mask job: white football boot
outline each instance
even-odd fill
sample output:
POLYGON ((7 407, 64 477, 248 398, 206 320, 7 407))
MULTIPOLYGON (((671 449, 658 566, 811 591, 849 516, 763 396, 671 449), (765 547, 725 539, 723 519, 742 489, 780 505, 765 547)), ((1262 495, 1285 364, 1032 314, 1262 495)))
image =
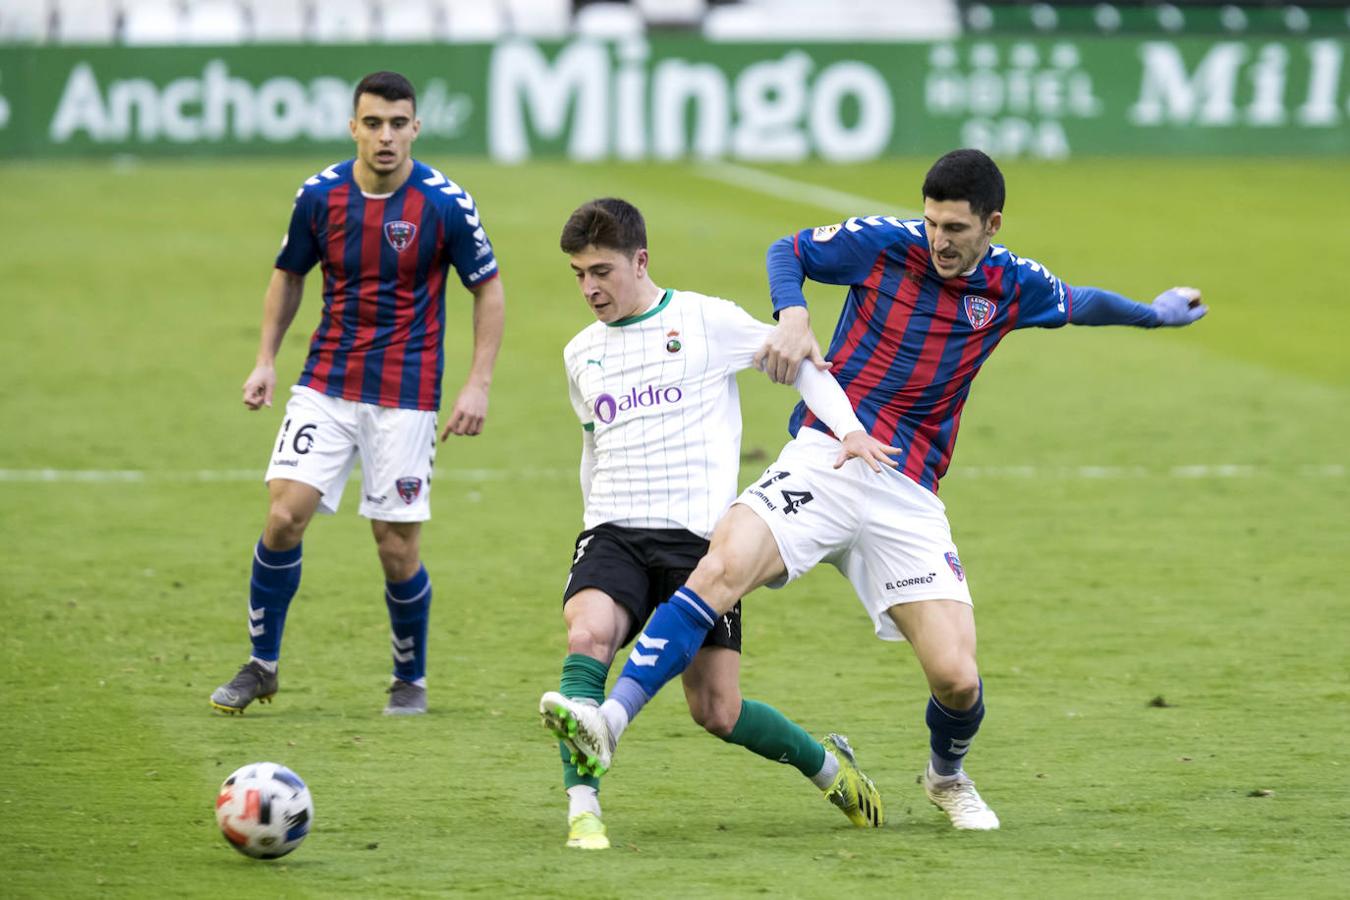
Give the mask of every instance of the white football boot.
POLYGON ((936 774, 930 763, 921 779, 926 795, 932 803, 947 814, 955 828, 965 830, 997 830, 1000 825, 997 815, 983 800, 976 789, 973 781, 962 771, 951 779, 936 774))
POLYGON ((572 761, 581 775, 601 776, 609 769, 616 741, 612 736, 608 725, 594 700, 568 698, 555 691, 548 691, 540 699, 539 712, 544 725, 571 750, 574 756, 572 761))

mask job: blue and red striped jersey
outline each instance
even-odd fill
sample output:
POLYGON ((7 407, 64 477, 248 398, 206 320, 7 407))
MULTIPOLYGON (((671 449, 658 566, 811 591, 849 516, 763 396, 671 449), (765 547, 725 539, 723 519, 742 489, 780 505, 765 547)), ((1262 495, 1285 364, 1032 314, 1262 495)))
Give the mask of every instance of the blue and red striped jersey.
POLYGON ((275 262, 276 267, 304 276, 318 262, 323 272, 323 309, 299 383, 331 396, 383 406, 427 410, 438 410, 444 361, 445 280, 452 264, 464 285, 470 289, 498 275, 498 265, 472 196, 437 170, 415 160, 409 179, 391 195, 364 195, 353 178, 354 159, 333 165, 305 181, 297 195, 288 233, 275 262))
MULTIPOLYGON (((782 240, 770 252, 794 253, 806 277, 818 282, 850 285, 827 355, 834 375, 848 395, 864 427, 874 438, 903 449, 898 470, 934 493, 950 462, 963 407, 977 372, 1002 338, 1013 328, 1058 327, 1069 322, 1073 291, 1039 264, 994 244, 969 276, 942 279, 933 268, 923 221, 874 216, 803 231, 782 240)), ((801 302, 800 285, 787 285, 771 264, 771 285, 776 310, 801 302)), ((829 432, 800 402, 792 414, 789 430, 795 436, 803 425, 829 432)))

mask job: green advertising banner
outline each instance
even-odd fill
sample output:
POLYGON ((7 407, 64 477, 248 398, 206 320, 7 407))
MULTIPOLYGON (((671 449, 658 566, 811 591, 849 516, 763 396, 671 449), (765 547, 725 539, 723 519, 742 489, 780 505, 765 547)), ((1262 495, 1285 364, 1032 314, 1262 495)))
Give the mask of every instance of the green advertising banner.
POLYGON ((1337 39, 971 39, 933 44, 841 45, 713 44, 687 37, 607 42, 583 39, 548 46, 517 39, 492 45, 341 46, 255 46, 224 48, 0 47, 0 158, 82 155, 197 155, 346 149, 351 86, 366 72, 389 67, 406 73, 418 88, 422 152, 484 155, 509 162, 544 156, 589 160, 728 158, 750 161, 861 161, 899 154, 935 155, 957 145, 978 146, 1000 157, 1145 154, 1350 154, 1350 79, 1344 70, 1348 41, 1337 39))

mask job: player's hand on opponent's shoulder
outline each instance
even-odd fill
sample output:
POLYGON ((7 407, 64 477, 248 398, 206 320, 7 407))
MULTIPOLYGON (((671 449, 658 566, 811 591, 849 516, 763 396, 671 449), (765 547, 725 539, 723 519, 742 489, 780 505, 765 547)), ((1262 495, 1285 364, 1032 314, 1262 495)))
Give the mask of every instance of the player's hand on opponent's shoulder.
POLYGON ((452 434, 460 436, 475 436, 482 432, 488 408, 488 387, 471 381, 462 388, 452 408, 449 418, 440 435, 442 442, 452 434))
POLYGON ((890 457, 904 453, 903 449, 887 445, 873 437, 864 430, 856 430, 843 437, 841 449, 833 465, 835 469, 841 468, 849 459, 858 458, 863 459, 874 472, 882 472, 881 465, 897 469, 898 463, 890 457))
POLYGON ((266 364, 258 364, 248 376, 242 387, 242 401, 249 410, 257 410, 263 406, 272 407, 276 377, 274 366, 266 364))
POLYGON ((1201 291, 1191 287, 1173 287, 1156 297, 1151 305, 1158 317, 1160 326, 1182 326, 1191 324, 1205 315, 1209 310, 1201 301, 1201 291))
POLYGON ((807 358, 821 371, 829 370, 831 364, 825 360, 809 324, 809 313, 805 307, 795 306, 780 310, 778 323, 753 358, 753 365, 767 374, 773 382, 783 384, 795 384, 800 363, 807 358))

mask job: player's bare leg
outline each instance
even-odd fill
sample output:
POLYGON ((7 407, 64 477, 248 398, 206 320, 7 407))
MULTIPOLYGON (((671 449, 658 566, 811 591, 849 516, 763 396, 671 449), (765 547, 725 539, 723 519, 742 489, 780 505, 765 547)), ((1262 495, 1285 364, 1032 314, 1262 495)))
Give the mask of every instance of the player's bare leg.
POLYGON ((739 685, 740 653, 724 647, 704 647, 695 656, 693 661, 682 674, 682 684, 691 716, 695 722, 712 734, 725 740, 731 735, 740 716, 743 700, 739 685))
POLYGON ((998 818, 980 796, 973 783, 962 769, 962 762, 983 716, 982 686, 976 662, 976 633, 972 606, 955 600, 930 600, 894 605, 887 612, 912 646, 927 679, 932 694, 927 713, 933 755, 921 779, 929 799, 947 814, 956 828, 972 830, 989 830, 999 828, 998 818))
POLYGON ((218 687, 210 697, 211 707, 228 714, 241 714, 252 701, 269 702, 278 690, 277 665, 286 612, 299 583, 302 537, 319 504, 321 493, 310 485, 285 479, 274 479, 269 482, 269 510, 262 537, 254 549, 248 612, 248 627, 253 650, 251 657, 230 681, 218 687))
POLYGON ((391 646, 394 670, 384 714, 404 716, 422 714, 428 709, 425 679, 427 632, 431 594, 430 579, 420 560, 420 522, 395 522, 372 520, 371 524, 386 582, 385 597, 391 624, 391 646))
POLYGON ((292 549, 300 544, 306 530, 317 510, 321 499, 321 493, 311 485, 286 479, 273 479, 268 482, 269 498, 269 509, 262 540, 268 548, 276 551, 292 549))
POLYGON ((786 568, 771 530, 757 514, 739 503, 734 503, 716 525, 708 551, 686 583, 719 615, 723 615, 733 607, 738 599, 753 590, 786 574, 786 568))

